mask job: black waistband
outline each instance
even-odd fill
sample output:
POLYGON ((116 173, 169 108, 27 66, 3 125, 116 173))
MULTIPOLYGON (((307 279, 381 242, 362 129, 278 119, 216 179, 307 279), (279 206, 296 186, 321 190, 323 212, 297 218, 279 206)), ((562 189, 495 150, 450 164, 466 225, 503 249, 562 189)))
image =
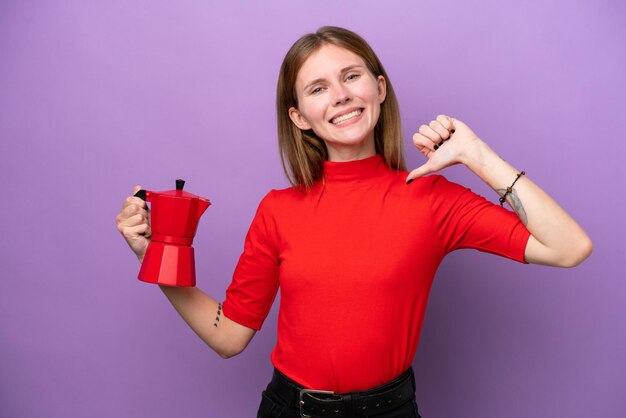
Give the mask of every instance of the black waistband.
POLYGON ((298 409, 303 417, 322 418, 330 417, 341 418, 357 416, 358 417, 386 413, 413 399, 415 395, 415 387, 413 370, 411 367, 395 379, 387 383, 369 390, 337 394, 326 393, 322 391, 310 391, 287 377, 275 368, 273 377, 269 386, 276 394, 298 409))

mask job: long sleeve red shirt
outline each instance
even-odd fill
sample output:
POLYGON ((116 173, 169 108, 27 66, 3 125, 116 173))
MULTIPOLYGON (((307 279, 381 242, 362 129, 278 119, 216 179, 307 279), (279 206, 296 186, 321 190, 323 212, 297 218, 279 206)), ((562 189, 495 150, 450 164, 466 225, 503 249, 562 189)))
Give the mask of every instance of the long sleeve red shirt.
POLYGON ((473 248, 524 262, 525 247, 530 234, 515 214, 438 175, 419 178, 409 185, 404 184, 407 173, 390 169, 380 156, 349 162, 324 162, 324 178, 307 193, 293 188, 271 191, 261 202, 246 238, 245 245, 223 305, 224 315, 245 326, 260 330, 280 287, 281 293, 278 321, 278 340, 271 356, 273 365, 287 376, 306 387, 340 393, 369 389, 392 380, 410 367, 416 351, 429 293, 436 270, 446 254, 459 248, 473 248))

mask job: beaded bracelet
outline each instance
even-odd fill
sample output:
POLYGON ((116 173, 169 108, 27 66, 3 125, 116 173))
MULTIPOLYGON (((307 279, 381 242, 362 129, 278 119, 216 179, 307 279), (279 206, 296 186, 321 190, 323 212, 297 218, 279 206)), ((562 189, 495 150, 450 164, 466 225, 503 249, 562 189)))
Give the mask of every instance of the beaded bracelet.
POLYGON ((506 200, 506 196, 512 192, 513 187, 518 180, 521 176, 525 175, 525 171, 520 172, 522 173, 518 173, 516 178, 511 185, 512 186, 507 187, 506 192, 499 198, 499 202, 503 208, 504 203, 506 200))

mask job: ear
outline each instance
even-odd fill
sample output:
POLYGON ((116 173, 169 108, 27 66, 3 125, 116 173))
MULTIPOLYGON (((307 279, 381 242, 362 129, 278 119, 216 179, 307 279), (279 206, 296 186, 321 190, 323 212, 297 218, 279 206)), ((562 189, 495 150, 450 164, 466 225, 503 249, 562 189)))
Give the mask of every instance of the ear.
POLYGON ((304 117, 299 111, 299 110, 293 107, 292 106, 289 110, 289 116, 291 120, 299 129, 304 130, 310 130, 311 126, 304 117))
POLYGON ((386 97, 386 82, 385 78, 381 75, 377 76, 378 90, 379 103, 383 103, 386 97))

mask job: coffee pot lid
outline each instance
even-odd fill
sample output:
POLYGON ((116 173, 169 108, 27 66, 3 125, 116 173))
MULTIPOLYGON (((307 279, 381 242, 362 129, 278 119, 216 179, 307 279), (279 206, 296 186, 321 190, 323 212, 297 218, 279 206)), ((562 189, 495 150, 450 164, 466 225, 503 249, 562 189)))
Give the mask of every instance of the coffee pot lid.
POLYGON ((160 191, 151 191, 141 190, 134 195, 141 198, 146 201, 146 194, 154 196, 155 195, 172 197, 176 198, 193 199, 197 199, 208 202, 208 199, 199 196, 188 192, 183 190, 185 183, 185 181, 181 179, 176 179, 176 189, 172 190, 160 191))

